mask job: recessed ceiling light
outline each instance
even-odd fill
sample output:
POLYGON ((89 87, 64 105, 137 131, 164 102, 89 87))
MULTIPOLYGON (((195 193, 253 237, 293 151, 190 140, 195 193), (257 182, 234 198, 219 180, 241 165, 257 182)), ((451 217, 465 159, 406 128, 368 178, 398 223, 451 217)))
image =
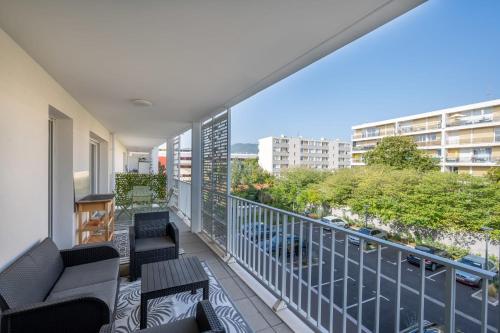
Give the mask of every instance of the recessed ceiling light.
POLYGON ((151 101, 143 99, 134 99, 130 101, 136 106, 145 107, 151 107, 153 105, 151 101))

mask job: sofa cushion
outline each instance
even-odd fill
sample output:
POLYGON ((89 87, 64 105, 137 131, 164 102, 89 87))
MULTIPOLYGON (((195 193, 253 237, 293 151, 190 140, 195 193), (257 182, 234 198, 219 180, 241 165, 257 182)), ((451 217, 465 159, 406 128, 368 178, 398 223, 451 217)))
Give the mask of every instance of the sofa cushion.
POLYGON ((43 301, 48 291, 39 289, 38 286, 38 268, 32 257, 28 255, 23 255, 4 271, 0 275, 0 294, 7 308, 15 308, 27 304, 43 301))
POLYGON ((76 288, 94 284, 113 280, 117 280, 119 273, 119 258, 112 258, 114 259, 109 259, 65 268, 61 276, 53 288, 52 292, 59 292, 64 290, 76 288))
POLYGON ((39 244, 35 246, 0 273, 0 307, 5 309, 8 308, 14 308, 28 304, 43 301, 46 297, 62 272, 63 268, 62 259, 56 246, 50 239, 46 239, 39 244))
POLYGON ((160 249, 171 247, 175 247, 175 244, 172 239, 168 236, 164 236, 162 237, 144 238, 136 239, 135 242, 135 251, 137 252, 141 252, 160 249))
POLYGON ((48 238, 43 241, 35 248, 29 252, 30 255, 37 265, 39 270, 37 274, 39 287, 46 291, 46 297, 56 282, 61 275, 64 269, 63 260, 57 247, 51 239, 48 238))
POLYGON ((66 298, 83 297, 94 297, 100 299, 106 303, 110 309, 110 313, 113 313, 115 304, 115 300, 118 286, 118 281, 116 278, 115 280, 88 285, 75 288, 58 291, 52 291, 47 298, 48 301, 62 299, 66 298))
POLYGON ((194 318, 187 318, 172 322, 162 325, 153 327, 139 331, 142 333, 164 333, 173 332, 192 333, 196 333, 201 332, 199 329, 197 324, 194 318))

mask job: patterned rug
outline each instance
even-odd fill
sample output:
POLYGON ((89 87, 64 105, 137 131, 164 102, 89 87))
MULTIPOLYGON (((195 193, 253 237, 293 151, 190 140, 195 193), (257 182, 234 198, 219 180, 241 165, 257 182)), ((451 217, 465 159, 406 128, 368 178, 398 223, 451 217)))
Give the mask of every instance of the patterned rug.
MULTIPOLYGON (((189 317, 194 316, 197 302, 203 298, 201 288, 195 295, 191 295, 190 291, 148 301, 148 327, 156 326, 189 317)), ((210 290, 209 299, 223 325, 228 333, 237 333, 252 332, 249 326, 235 307, 222 287, 217 281, 212 272, 205 262, 201 263, 209 277, 210 290)), ((120 287, 120 292, 117 307, 115 324, 117 333, 127 333, 139 330, 140 306, 140 280, 131 282, 123 278, 120 287)))

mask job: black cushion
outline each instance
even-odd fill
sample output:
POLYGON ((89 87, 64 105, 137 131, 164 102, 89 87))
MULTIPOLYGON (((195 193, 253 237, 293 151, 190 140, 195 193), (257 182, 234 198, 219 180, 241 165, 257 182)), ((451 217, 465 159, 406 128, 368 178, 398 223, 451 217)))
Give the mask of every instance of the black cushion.
POLYGON ((188 318, 179 320, 163 325, 153 327, 139 331, 142 333, 196 333, 200 332, 197 324, 194 318, 188 318))
POLYGON ((4 302, 3 307, 14 308, 29 304, 43 301, 59 277, 63 269, 62 259, 56 246, 51 239, 46 239, 21 257, 0 274, 0 295, 4 302))
POLYGON ((135 240, 135 251, 137 252, 141 252, 160 249, 171 247, 175 247, 175 244, 171 238, 172 237, 166 236, 161 237, 145 238, 140 238, 135 240))
POLYGON ((118 280, 116 279, 111 281, 103 282, 90 285, 78 287, 71 289, 62 290, 58 291, 52 291, 46 300, 55 300, 62 299, 70 297, 95 297, 104 301, 108 306, 110 310, 110 313, 113 313, 114 309, 118 280))
POLYGON ((117 280, 119 273, 119 258, 115 258, 74 266, 67 267, 55 285, 52 292, 56 292, 108 281, 117 280))

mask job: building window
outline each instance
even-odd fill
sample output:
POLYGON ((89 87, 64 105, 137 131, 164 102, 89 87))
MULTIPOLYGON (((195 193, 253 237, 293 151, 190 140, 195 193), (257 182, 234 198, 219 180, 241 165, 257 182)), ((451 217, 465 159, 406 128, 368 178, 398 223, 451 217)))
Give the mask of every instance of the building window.
POLYGON ((500 127, 496 127, 495 130, 495 142, 500 142, 500 127))

